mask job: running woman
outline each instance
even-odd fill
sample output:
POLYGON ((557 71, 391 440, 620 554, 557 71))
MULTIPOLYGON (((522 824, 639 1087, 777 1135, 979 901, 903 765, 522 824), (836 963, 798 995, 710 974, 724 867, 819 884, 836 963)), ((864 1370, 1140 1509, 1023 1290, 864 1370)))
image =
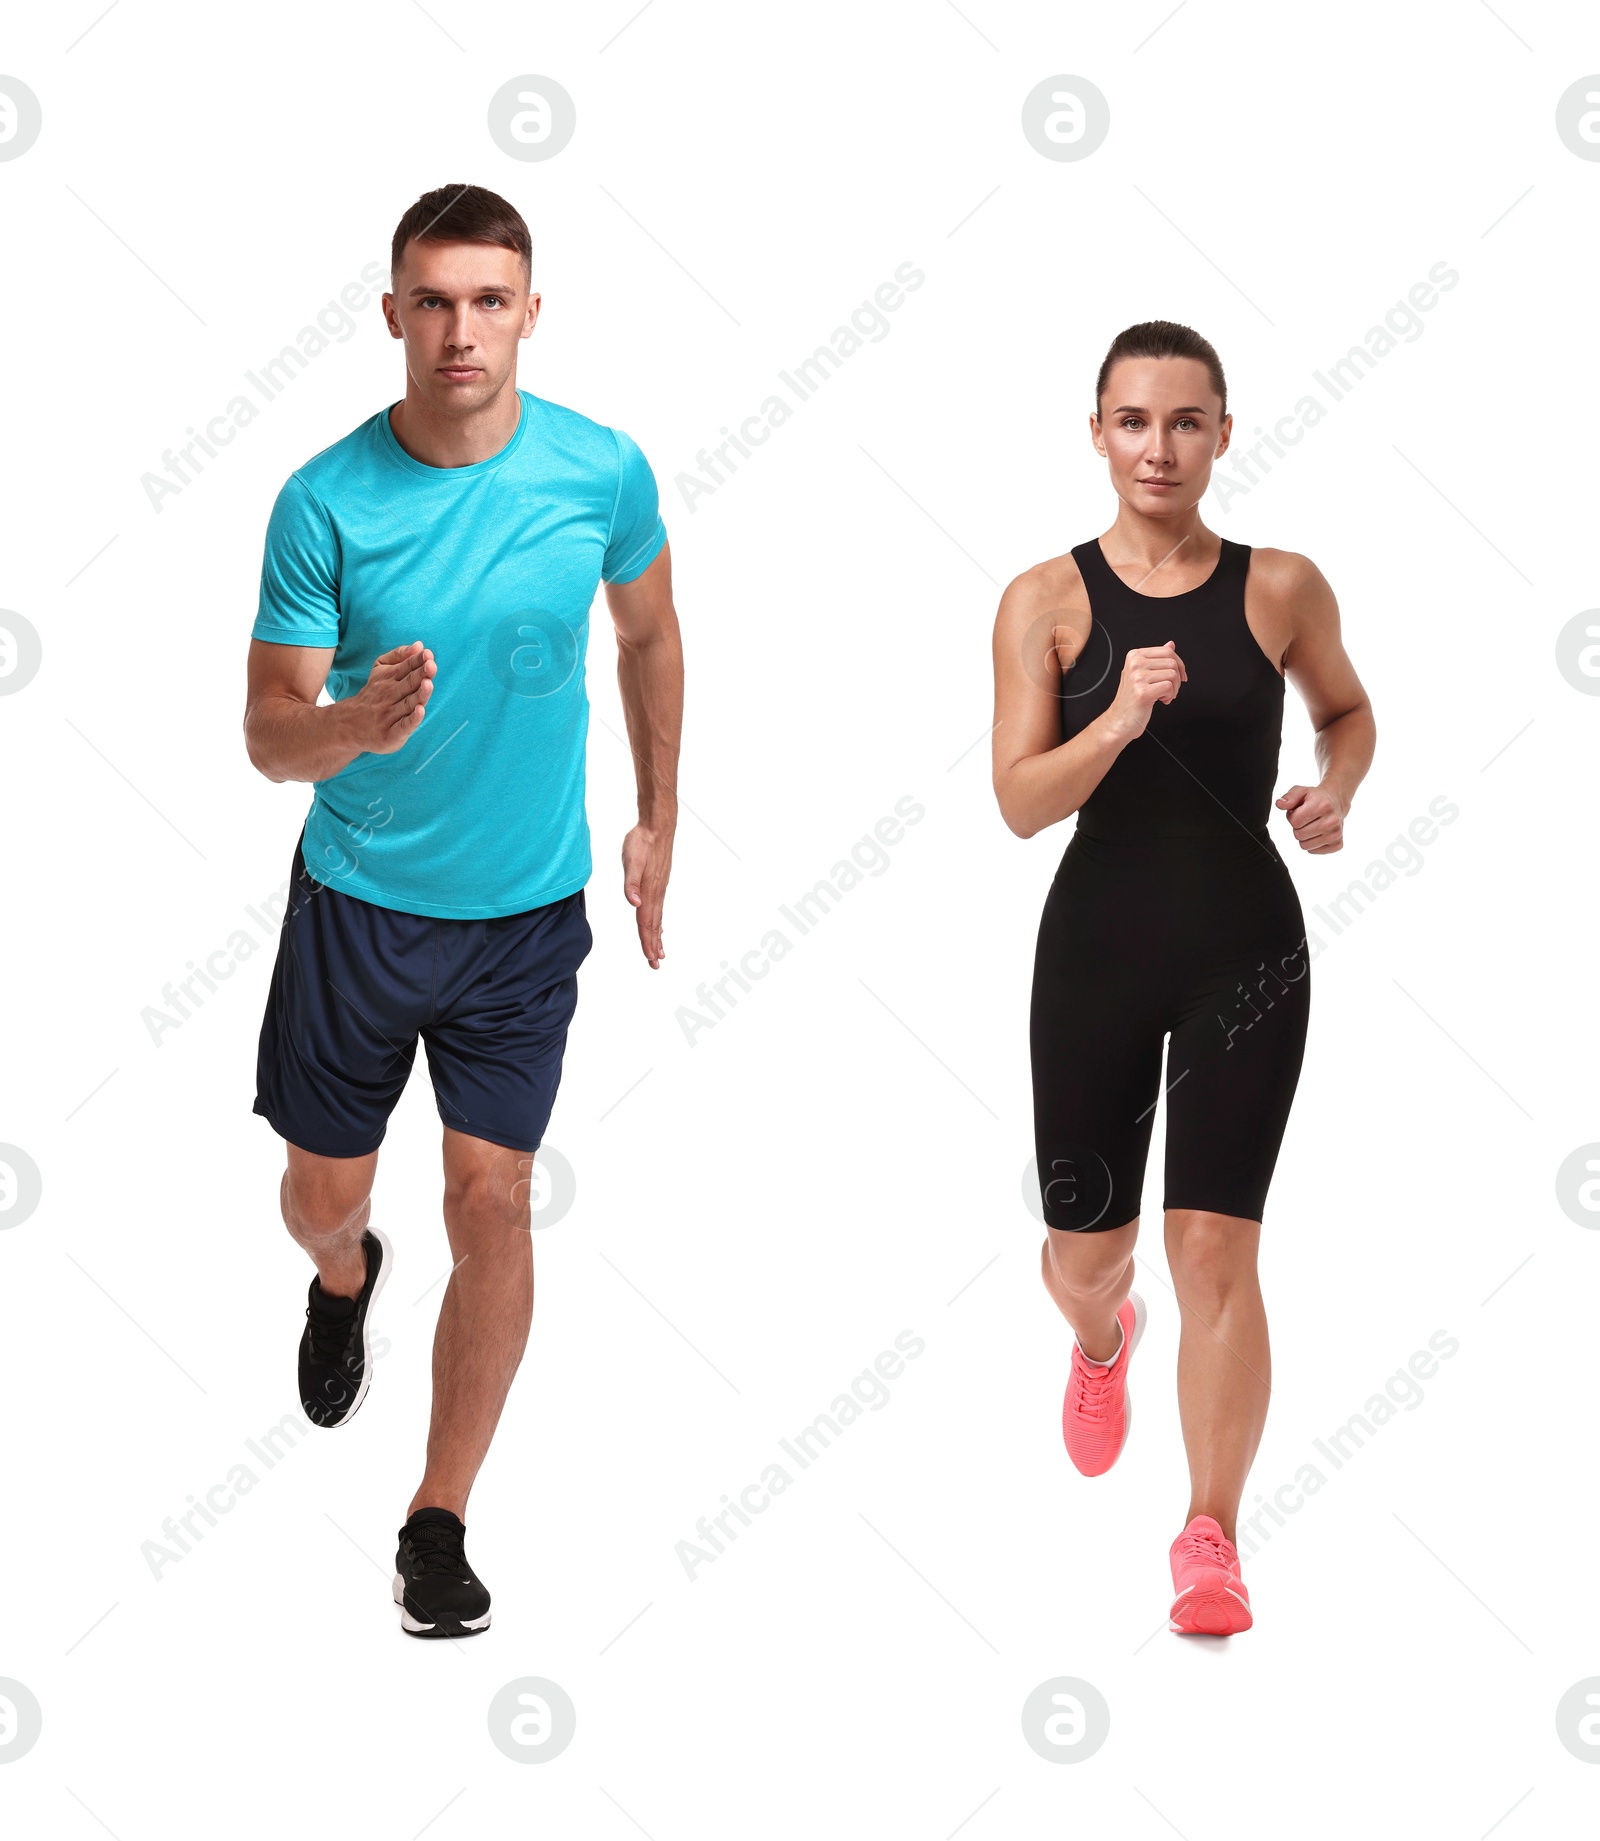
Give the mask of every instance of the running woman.
POLYGON ((1256 1267, 1264 1205, 1302 1062, 1310 986, 1305 927, 1293 882, 1267 828, 1274 803, 1301 851, 1333 853, 1376 743, 1371 707, 1342 645, 1335 595, 1307 557, 1225 540, 1202 523, 1200 503, 1232 432, 1223 371, 1212 345, 1186 326, 1155 320, 1122 331, 1101 365, 1089 430, 1120 504, 1105 533, 1023 573, 1003 592, 995 628, 994 788, 1006 825, 1022 838, 1079 814, 1045 904, 1037 942, 1030 1024, 1037 1161, 1047 1233, 1041 1261, 1045 1287, 1076 1333, 1062 1417, 1066 1450, 1080 1473, 1098 1477, 1118 1459, 1129 1427, 1127 1375, 1146 1317, 1131 1284, 1146 1159, 1157 1100, 1166 1094, 1165 1245, 1181 1316, 1177 1387, 1192 1488, 1184 1528, 1171 1545, 1172 1630, 1224 1634, 1250 1628, 1252 1616, 1235 1543, 1237 1510, 1264 1424, 1270 1387, 1269 1341, 1256 1267), (1291 786, 1274 801, 1286 676, 1306 703, 1315 732, 1318 784, 1291 786))
POLYGON ((299 1352, 301 1404, 317 1426, 347 1425, 371 1385, 371 1311, 394 1262, 389 1239, 369 1222, 378 1150, 422 1037, 443 1130, 444 1220, 453 1266, 437 1321, 426 1465, 399 1536, 393 1593, 404 1630, 418 1637, 465 1637, 489 1626, 491 1597, 464 1555, 466 1505, 527 1342, 534 1294, 529 1201, 532 1167, 555 1099, 579 966, 593 946, 583 891, 592 871, 585 803, 585 655, 590 607, 602 580, 618 640, 620 688, 635 760, 639 820, 622 841, 622 882, 650 968, 663 961, 662 913, 675 829, 683 666, 666 540, 652 469, 629 436, 517 388, 516 356, 538 320, 527 224, 505 199, 474 185, 423 194, 396 227, 384 319, 405 350, 406 394, 291 474, 272 510, 249 658, 245 739, 251 761, 269 780, 312 782, 260 1040, 255 1108, 288 1143, 282 1218, 315 1265, 299 1352))

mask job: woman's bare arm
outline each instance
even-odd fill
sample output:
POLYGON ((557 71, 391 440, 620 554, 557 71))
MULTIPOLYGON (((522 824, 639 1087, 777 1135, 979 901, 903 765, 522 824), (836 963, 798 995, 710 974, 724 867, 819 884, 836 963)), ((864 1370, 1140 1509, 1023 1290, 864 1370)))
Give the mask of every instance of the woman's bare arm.
POLYGON ((1252 557, 1252 572, 1261 567, 1264 587, 1284 612, 1291 637, 1282 659, 1285 676, 1305 702, 1315 733, 1315 753, 1321 777, 1316 787, 1292 786, 1274 803, 1287 814, 1297 842, 1311 854, 1327 854, 1342 848, 1344 819, 1373 759, 1377 734, 1371 704, 1343 645, 1337 600, 1316 564, 1296 552, 1258 551, 1252 557))
POLYGON ((1090 618, 1076 609, 1070 589, 1053 563, 1014 579, 1002 595, 994 631, 995 724, 992 734, 993 785, 1003 818, 1013 833, 1026 838, 1076 812, 1093 792, 1124 747, 1143 733, 1155 701, 1171 703, 1187 675, 1173 643, 1128 652, 1113 705, 1070 740, 1061 741, 1061 679, 1086 644, 1090 618))

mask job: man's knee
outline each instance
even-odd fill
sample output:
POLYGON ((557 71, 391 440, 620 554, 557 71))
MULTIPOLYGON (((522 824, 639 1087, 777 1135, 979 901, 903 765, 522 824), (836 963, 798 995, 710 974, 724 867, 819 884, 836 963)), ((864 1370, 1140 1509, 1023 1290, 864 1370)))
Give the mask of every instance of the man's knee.
POLYGON ((280 1192, 284 1221, 298 1237, 305 1239, 331 1239, 364 1224, 370 1201, 370 1185, 356 1195, 351 1187, 300 1176, 291 1168, 285 1174, 280 1192))
POLYGON ((466 1169, 446 1173, 444 1206, 454 1228, 491 1242, 501 1241, 511 1234, 527 1232, 531 1226, 531 1192, 536 1179, 531 1155, 508 1152, 506 1157, 479 1162, 466 1169))

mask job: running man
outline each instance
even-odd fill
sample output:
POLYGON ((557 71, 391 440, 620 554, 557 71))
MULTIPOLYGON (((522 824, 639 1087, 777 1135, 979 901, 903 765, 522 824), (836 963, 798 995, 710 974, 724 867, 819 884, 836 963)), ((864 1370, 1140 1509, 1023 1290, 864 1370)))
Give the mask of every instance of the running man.
POLYGON ((255 1108, 288 1143, 282 1218, 315 1265, 298 1359, 302 1406, 315 1425, 346 1425, 371 1384, 371 1311, 394 1261, 388 1238, 369 1223, 377 1154, 422 1036, 443 1130, 444 1220, 453 1264, 433 1343, 433 1400, 424 1471, 400 1531, 393 1593, 405 1631, 419 1637, 465 1637, 489 1626, 490 1595, 464 1556, 465 1508, 528 1339, 534 1294, 529 1198, 532 1168, 555 1098, 580 965, 593 945, 583 893, 592 868, 584 801, 588 612, 602 580, 618 640, 620 688, 635 762, 639 821, 622 840, 622 882, 650 968, 663 962, 662 913, 673 848, 683 675, 666 536, 651 468, 629 436, 517 388, 516 356, 538 320, 528 227, 513 205, 470 184, 426 192, 395 230, 385 322, 405 349, 405 395, 292 473, 272 508, 249 656, 245 741, 251 761, 269 780, 313 783, 260 1040, 255 1108))
POLYGON ((1119 503, 1110 529, 1019 576, 1004 592, 996 621, 993 783, 1005 823, 1024 838, 1077 813, 1077 823, 1047 898, 1037 938, 1030 1025, 1037 1158, 1044 1220, 1043 1284, 1075 1332, 1063 1409, 1063 1441, 1077 1470, 1093 1478, 1120 1456, 1129 1425, 1127 1377, 1146 1319, 1132 1282, 1146 1161, 1157 1102, 1165 1094, 1164 1242, 1181 1315, 1177 1389, 1191 1482, 1185 1525, 1170 1547, 1173 1631, 1231 1635, 1253 1623, 1236 1547, 1237 1513, 1268 1410, 1271 1352, 1257 1266, 1264 1207, 1301 1070, 1309 1013, 1309 946, 1295 885, 1267 829, 1275 806, 1300 852, 1332 854, 1376 747, 1372 708, 1342 643, 1335 594, 1307 557, 1218 537, 1200 518, 1211 470, 1232 434, 1223 371, 1214 348, 1190 327, 1154 320, 1119 333, 1099 370, 1089 430, 1119 503), (1314 731, 1319 782, 1274 795, 1287 682, 1305 701, 1314 731))

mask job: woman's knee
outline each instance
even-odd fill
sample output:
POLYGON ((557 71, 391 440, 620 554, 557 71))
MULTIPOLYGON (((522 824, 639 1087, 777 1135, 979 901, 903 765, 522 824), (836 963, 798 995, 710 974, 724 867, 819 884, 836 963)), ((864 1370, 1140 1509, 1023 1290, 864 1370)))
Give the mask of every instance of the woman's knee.
POLYGON ((1132 1252, 1120 1230, 1109 1234, 1077 1233, 1050 1229, 1041 1255, 1047 1279, 1053 1274, 1056 1285, 1068 1296, 1087 1304, 1112 1297, 1123 1285, 1132 1252))
POLYGON ((1258 1225, 1231 1217, 1199 1211, 1174 1211, 1169 1218, 1167 1239, 1169 1260, 1181 1301, 1208 1315, 1221 1309, 1241 1288, 1257 1286, 1258 1225))

